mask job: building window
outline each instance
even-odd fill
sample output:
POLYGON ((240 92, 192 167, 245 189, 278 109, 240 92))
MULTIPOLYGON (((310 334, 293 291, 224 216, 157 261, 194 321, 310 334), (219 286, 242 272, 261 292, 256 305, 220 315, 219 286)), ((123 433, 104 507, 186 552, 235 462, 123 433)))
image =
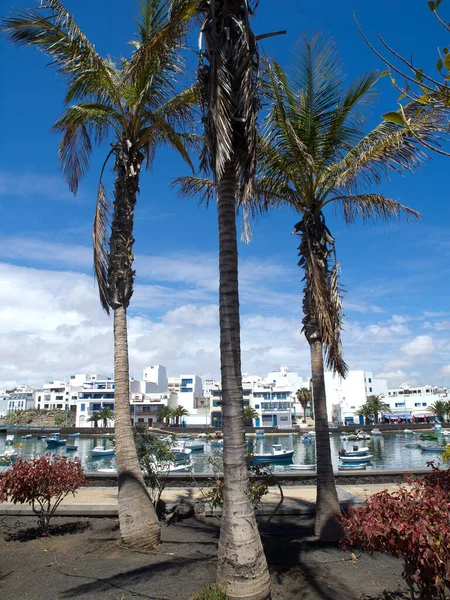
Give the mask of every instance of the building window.
POLYGON ((58 409, 62 409, 63 407, 63 405, 61 404, 57 404, 56 407, 58 409))
POLYGON ((415 407, 420 407, 421 405, 421 403, 416 402, 415 405, 415 407))
POLYGON ((85 405, 86 407, 85 403, 82 403, 80 407, 80 411, 83 411, 81 412, 85 411, 85 405))
POLYGON ((258 404, 256 404, 255 407, 256 410, 260 409, 260 405, 258 404))
POLYGON ((371 383, 372 381, 372 379, 370 378, 368 378, 368 382, 371 383))
POLYGON ((102 408, 100 403, 94 403, 92 407, 93 411, 100 411, 101 409, 102 408))
POLYGON ((191 385, 193 382, 192 378, 181 379, 181 386, 191 385))
POLYGON ((48 409, 49 408, 49 404, 44 404, 44 409, 48 409))
POLYGON ((395 403, 395 406, 396 408, 405 406, 406 405, 402 402, 400 403, 395 403))
POLYGON ((58 395, 55 399, 58 401, 59 400, 63 400, 63 396, 58 395))
POLYGON ((424 407, 428 406, 427 405, 426 401, 425 403, 422 403, 423 408, 424 407))
POLYGON ((192 393, 193 389, 191 388, 185 387, 181 387, 181 390, 179 390, 183 393, 192 393))
MULTIPOLYGON (((369 387, 369 392, 372 392, 372 387, 369 387)), ((369 381, 370 381, 370 380, 369 379, 369 381)))

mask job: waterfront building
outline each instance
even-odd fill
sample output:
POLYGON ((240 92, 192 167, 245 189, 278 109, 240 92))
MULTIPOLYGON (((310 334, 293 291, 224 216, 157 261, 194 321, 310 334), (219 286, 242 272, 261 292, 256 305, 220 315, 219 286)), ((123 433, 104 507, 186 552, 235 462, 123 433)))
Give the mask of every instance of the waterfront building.
POLYGON ((64 381, 53 381, 44 384, 42 388, 35 391, 34 394, 34 405, 37 410, 52 410, 57 409, 64 410, 68 410, 72 407, 76 408, 76 402, 77 396, 72 397, 70 386, 68 382, 64 381))
POLYGON ((447 401, 449 398, 449 388, 429 385, 410 385, 406 383, 396 388, 389 388, 383 395, 383 400, 389 407, 392 413, 383 413, 382 418, 387 421, 397 419, 415 420, 420 421, 426 419, 434 419, 435 415, 430 408, 437 400, 447 401))
POLYGON ((19 392, 15 391, 8 394, 7 399, 7 413, 10 413, 19 411, 28 410, 34 408, 34 390, 30 389, 27 391, 23 390, 19 392))
POLYGON ((145 394, 141 393, 132 393, 130 401, 130 410, 131 420, 134 425, 138 424, 150 427, 156 424, 158 412, 165 406, 169 406, 173 408, 177 407, 177 393, 167 391, 163 393, 149 393, 145 394))
POLYGON ((383 395, 387 393, 387 381, 383 379, 375 379, 372 372, 361 370, 349 370, 345 379, 329 371, 325 371, 325 387, 326 393, 328 418, 329 422, 340 424, 364 424, 364 417, 360 417, 356 413, 366 401, 367 397, 371 395, 383 395))
POLYGON ((152 383, 156 385, 156 392, 166 392, 169 390, 167 374, 165 366, 159 365, 155 365, 144 368, 143 373, 143 381, 152 383))

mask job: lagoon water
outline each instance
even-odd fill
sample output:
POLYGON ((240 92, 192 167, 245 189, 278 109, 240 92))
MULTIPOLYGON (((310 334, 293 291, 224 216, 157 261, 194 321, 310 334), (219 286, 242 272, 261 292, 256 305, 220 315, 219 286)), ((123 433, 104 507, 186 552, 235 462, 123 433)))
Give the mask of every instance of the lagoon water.
MULTIPOLYGON (((425 469, 427 462, 432 460, 437 461, 442 460, 439 453, 424 453, 418 449, 405 448, 405 441, 419 441, 419 435, 410 435, 402 437, 393 432, 386 433, 382 436, 358 442, 358 446, 369 446, 369 454, 373 455, 372 462, 367 465, 367 472, 374 469, 399 470, 407 472, 413 469, 425 469)), ((48 449, 44 440, 39 440, 35 437, 23 440, 17 435, 16 440, 20 445, 17 452, 25 458, 29 458, 37 454, 43 454, 49 451, 55 454, 60 454, 80 458, 86 471, 115 468, 115 457, 111 456, 95 458, 91 457, 91 450, 97 445, 111 446, 111 439, 102 436, 92 437, 69 438, 69 444, 78 445, 78 450, 74 452, 66 452, 65 446, 48 449)), ((277 443, 282 444, 283 448, 295 450, 293 464, 312 464, 316 463, 315 452, 315 443, 304 443, 299 433, 290 435, 270 436, 263 438, 248 437, 248 448, 256 453, 270 452, 271 445, 277 443)), ((221 450, 213 449, 206 443, 204 452, 195 452, 191 454, 193 465, 193 473, 212 472, 210 458, 220 459, 221 450)), ((330 438, 333 464, 336 470, 339 463, 338 451, 342 446, 351 450, 354 442, 343 442, 336 432, 330 438)), ((1 434, 0 439, 0 453, 5 447, 5 435, 1 434)), ((275 467, 276 471, 288 470, 289 466, 280 466, 275 467)), ((429 443, 435 446, 435 442, 423 442, 429 443)), ((439 443, 444 443, 441 438, 439 443)))

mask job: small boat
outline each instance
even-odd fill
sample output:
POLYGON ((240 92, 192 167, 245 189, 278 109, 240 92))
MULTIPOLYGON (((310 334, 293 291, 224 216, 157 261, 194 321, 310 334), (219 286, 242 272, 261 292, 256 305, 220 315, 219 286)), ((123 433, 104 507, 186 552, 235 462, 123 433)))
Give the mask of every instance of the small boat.
POLYGON ((12 448, 7 448, 1 453, 0 454, 0 465, 9 465, 13 463, 17 458, 18 454, 16 450, 12 448))
POLYGON ((406 442, 405 445, 406 448, 419 449, 420 445, 419 443, 410 442, 406 442))
POLYGON ((74 445, 66 445, 66 452, 78 451, 78 446, 74 445))
POLYGON ((372 436, 382 436, 383 434, 383 432, 378 428, 373 428, 371 431, 372 436))
POLYGON ((264 429, 256 429, 255 434, 256 437, 265 437, 265 433, 264 429))
POLYGON ((177 439, 181 441, 186 441, 190 440, 190 436, 187 434, 182 434, 177 436, 177 439))
POLYGON ((338 470, 340 471, 355 470, 366 470, 367 465, 365 464, 339 464, 338 466, 338 470))
POLYGON ((37 439, 39 440, 43 440, 47 439, 48 436, 44 435, 37 435, 37 439))
POLYGON ((420 440, 427 441, 437 441, 438 439, 438 435, 436 434, 424 434, 420 435, 420 440))
POLYGON ((348 456, 350 457, 342 456, 340 457, 342 462, 345 463, 356 464, 370 462, 373 457, 373 455, 366 455, 364 456, 348 456))
POLYGON ((201 433, 196 436, 200 439, 204 439, 208 437, 206 433, 201 433))
POLYGON ((190 455, 192 451, 190 448, 186 448, 186 442, 184 441, 176 441, 171 445, 170 450, 175 456, 177 458, 185 458, 190 455))
POLYGON ((371 438, 371 436, 369 434, 362 432, 358 434, 357 437, 358 440, 370 440, 371 438))
POLYGON ((46 439, 46 445, 50 447, 55 446, 64 445, 68 442, 67 441, 66 439, 60 439, 58 435, 57 437, 55 434, 55 436, 51 436, 46 439))
POLYGON ((6 436, 6 445, 10 445, 14 444, 15 436, 14 434, 10 434, 6 436))
POLYGON ((101 468, 96 471, 100 473, 117 474, 117 470, 113 468, 101 468))
POLYGON ((440 446, 425 445, 419 444, 419 447, 422 452, 426 452, 441 453, 444 451, 444 447, 440 446))
POLYGON ((187 449, 189 449, 194 452, 195 451, 204 451, 204 443, 200 441, 195 440, 186 442, 185 447, 187 449))
POLYGON ((211 447, 214 448, 223 448, 224 444, 224 443, 223 439, 219 439, 211 441, 211 447))
POLYGON ((441 423, 435 423, 434 427, 434 431, 437 433, 440 433, 442 431, 442 427, 441 423))
POLYGON ((412 434, 414 433, 413 430, 405 429, 404 432, 406 434, 412 434))
POLYGON ((189 462, 173 462, 173 461, 158 463, 155 459, 154 464, 156 469, 161 471, 170 473, 181 472, 190 472, 192 469, 192 464, 189 462))
POLYGON ((282 462, 287 462, 291 461, 295 450, 287 450, 282 448, 281 444, 275 444, 271 446, 271 452, 267 453, 253 454, 250 459, 251 463, 282 462))
POLYGON ((316 469, 316 464, 307 465, 297 464, 293 464, 289 466, 289 470, 294 471, 315 471, 316 469))
POLYGON ((80 433, 72 433, 67 435, 68 439, 69 437, 71 438, 80 437, 80 433))
POLYGON ((446 436, 450 436, 450 430, 446 429, 444 429, 441 431, 441 435, 445 437, 446 436))
POLYGON ((32 434, 25 434, 27 435, 23 435, 20 437, 24 440, 26 439, 30 439, 32 438, 32 434))
POLYGON ((105 456, 115 455, 116 451, 115 448, 106 448, 103 446, 97 446, 92 449, 91 453, 92 457, 96 457, 105 456))
POLYGON ((339 456, 350 456, 348 457, 357 456, 362 456, 367 455, 368 451, 369 451, 369 447, 364 447, 358 448, 357 446, 353 446, 353 450, 347 450, 343 448, 339 450, 339 456))
POLYGON ((312 436, 307 433, 306 433, 302 435, 302 439, 301 437, 303 443, 312 443, 313 439, 313 436, 312 436))

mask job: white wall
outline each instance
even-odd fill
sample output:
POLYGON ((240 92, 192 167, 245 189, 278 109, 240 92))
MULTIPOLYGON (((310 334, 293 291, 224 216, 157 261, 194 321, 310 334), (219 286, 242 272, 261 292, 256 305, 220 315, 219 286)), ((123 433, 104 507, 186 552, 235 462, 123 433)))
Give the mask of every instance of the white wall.
POLYGON ((166 368, 161 365, 154 365, 156 366, 145 367, 143 373, 143 380, 156 384, 156 391, 162 393, 168 390, 168 382, 166 368))

